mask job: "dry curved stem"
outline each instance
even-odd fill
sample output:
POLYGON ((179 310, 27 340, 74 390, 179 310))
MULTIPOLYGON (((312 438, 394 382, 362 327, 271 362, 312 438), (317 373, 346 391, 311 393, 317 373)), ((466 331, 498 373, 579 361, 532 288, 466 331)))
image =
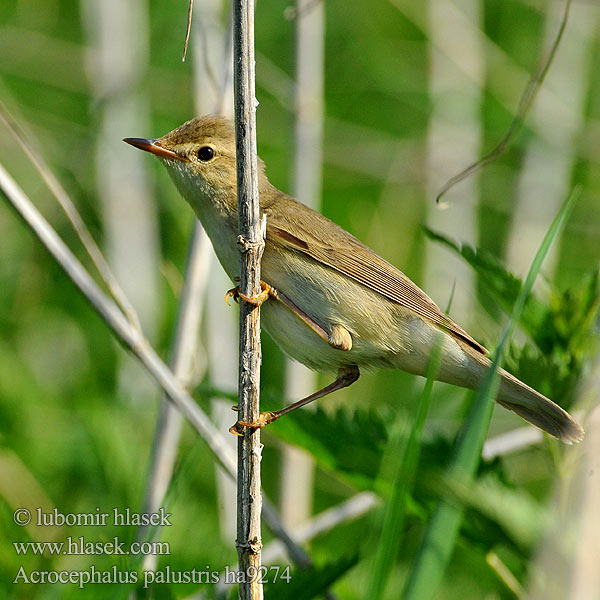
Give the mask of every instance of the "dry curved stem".
POLYGON ((0 163, 0 189, 25 223, 37 237, 105 322, 116 335, 117 339, 137 357, 202 436, 221 465, 230 473, 235 473, 235 462, 222 434, 217 430, 203 411, 199 408, 180 382, 157 354, 141 331, 132 326, 114 302, 103 292, 60 237, 44 218, 26 195, 0 163))
POLYGON ((132 326, 141 333, 141 325, 137 313, 125 294, 84 222, 76 207, 59 181, 50 169, 43 158, 28 141, 23 130, 5 105, 0 100, 0 119, 5 125, 10 133, 37 170, 64 212, 110 293, 132 326))
POLYGON ((539 90, 552 64, 565 30, 567 23, 572 0, 566 0, 563 14, 559 28, 548 53, 541 63, 537 71, 530 78, 519 100, 516 114, 506 134, 501 140, 488 154, 448 180, 437 194, 436 203, 443 206, 441 199, 451 188, 471 175, 477 172, 503 154, 509 144, 522 128, 539 90))
MULTIPOLYGON (((366 514, 381 502, 378 496, 368 491, 363 491, 338 504, 319 513, 294 528, 292 532, 294 539, 300 542, 305 542, 334 529, 341 524, 349 522, 366 514)), ((280 540, 273 540, 266 545, 263 551, 263 563, 268 564, 279 560, 284 550, 280 540)))
MULTIPOLYGON (((206 443, 216 460, 232 478, 236 478, 236 459, 224 436, 214 425, 209 418, 197 404, 179 380, 162 360, 140 330, 136 329, 125 317, 115 302, 102 291, 83 266, 33 204, 27 196, 0 163, 0 190, 27 226, 36 236, 111 330, 117 339, 136 356, 147 371, 157 382, 206 443)), ((283 541, 290 555, 300 564, 308 564, 310 559, 304 550, 294 542, 286 531, 275 509, 266 500, 263 515, 266 522, 277 537, 283 541)))
POLYGON ((193 9, 193 0, 189 0, 187 19, 186 34, 185 36, 184 47, 182 58, 182 62, 185 62, 186 58, 189 40, 191 30, 193 9))

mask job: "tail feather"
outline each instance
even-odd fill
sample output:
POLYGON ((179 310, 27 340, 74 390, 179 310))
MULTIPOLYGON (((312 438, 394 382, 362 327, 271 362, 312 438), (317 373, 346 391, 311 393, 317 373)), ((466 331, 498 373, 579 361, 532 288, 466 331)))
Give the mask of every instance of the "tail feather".
POLYGON ((497 402, 506 408, 514 412, 529 422, 565 443, 570 444, 581 441, 584 435, 584 430, 565 410, 544 396, 522 382, 504 370, 500 370, 501 379, 497 402))
MULTIPOLYGON (((496 401, 504 407, 516 413, 527 421, 565 443, 570 444, 581 441, 584 436, 584 430, 565 410, 503 369, 498 369, 501 379, 496 401)), ((467 363, 467 368, 461 371, 455 368, 447 370, 440 379, 455 384, 475 389, 480 385, 491 364, 490 359, 459 340, 459 344, 465 356, 470 359, 467 363)))

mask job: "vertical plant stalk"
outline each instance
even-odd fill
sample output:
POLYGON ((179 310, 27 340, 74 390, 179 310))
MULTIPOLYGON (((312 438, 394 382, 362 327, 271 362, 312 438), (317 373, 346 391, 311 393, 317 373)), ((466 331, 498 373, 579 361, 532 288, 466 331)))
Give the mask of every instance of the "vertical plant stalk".
MULTIPOLYGON (((440 179, 457 171, 463 164, 471 162, 480 154, 482 90, 485 86, 485 74, 483 45, 479 28, 482 18, 481 3, 476 0, 463 0, 459 3, 472 28, 461 27, 455 15, 455 4, 449 0, 439 0, 427 3, 427 34, 430 41, 428 54, 429 68, 429 93, 432 109, 428 128, 427 169, 427 195, 433 195, 439 186, 440 179), (469 57, 466 74, 462 69, 465 56, 469 57)), ((475 279, 472 269, 437 244, 427 244, 424 287, 433 298, 447 298, 454 283, 457 290, 453 300, 453 318, 468 328, 474 315, 475 279), (446 273, 452 273, 452 278, 446 277, 446 273)), ((460 190, 463 201, 454 203, 449 211, 441 212, 438 206, 428 204, 426 219, 429 227, 441 229, 474 245, 477 238, 479 193, 476 179, 460 190)))
MULTIPOLYGON (((325 7, 322 2, 315 3, 311 0, 296 0, 296 71, 295 94, 295 143, 293 177, 293 195, 301 202, 318 211, 320 205, 322 173, 322 146, 324 111, 323 107, 325 7)), ((314 469, 314 460, 305 453, 292 446, 285 445, 282 450, 280 511, 283 522, 290 528, 309 519, 312 508, 314 469)), ((303 398, 318 388, 316 374, 299 363, 288 358, 285 367, 286 376, 285 381, 286 393, 289 398, 303 398)))
MULTIPOLYGON (((198 350, 198 333, 208 279, 211 248, 210 243, 200 224, 196 221, 188 250, 188 256, 185 271, 184 286, 181 297, 169 365, 174 374, 186 388, 195 381, 194 358, 198 350)), ((183 415, 165 393, 161 400, 152 449, 144 502, 144 513, 155 513, 163 503, 172 478, 180 438, 183 415)), ((153 539, 160 539, 161 532, 160 528, 141 527, 138 533, 138 539, 145 539, 151 530, 153 539)), ((150 554, 144 558, 144 570, 156 570, 158 555, 150 554)))
MULTIPOLYGON (((238 244, 241 254, 240 291, 247 296, 257 296, 260 291, 260 261, 264 247, 264 230, 261 226, 259 211, 258 168, 256 149, 256 121, 254 37, 254 5, 252 0, 233 0, 233 37, 235 121, 239 228, 238 244)), ((260 462, 261 458, 260 430, 245 428, 238 441, 237 520, 237 543, 240 570, 247 574, 239 588, 239 597, 243 600, 263 599, 262 586, 257 575, 259 571, 262 545, 260 524, 261 504, 260 462)), ((240 307, 239 389, 238 394, 240 419, 249 422, 257 420, 259 416, 260 356, 260 308, 242 301, 240 307)))
MULTIPOLYGON (((95 151, 96 181, 107 255, 117 278, 136 311, 147 335, 151 340, 155 337, 159 311, 158 284, 158 225, 155 202, 145 172, 144 156, 131 152, 122 144, 114 144, 127 129, 145 131, 149 120, 149 106, 135 84, 147 68, 149 59, 149 26, 147 1, 143 0, 124 2, 117 0, 80 0, 84 30, 89 41, 89 50, 85 57, 91 86, 98 109, 99 126, 95 151)), ((118 379, 120 390, 132 399, 151 394, 151 385, 146 377, 133 367, 133 360, 128 356, 120 356, 118 379)))
MULTIPOLYGON (((194 228, 190 239, 184 276, 184 285, 181 295, 169 365, 173 372, 187 388, 197 382, 204 375, 204 369, 199 367, 195 358, 199 350, 199 330, 204 308, 209 299, 206 294, 210 275, 211 265, 214 261, 211 243, 199 221, 195 220, 194 228)), ((163 504, 172 479, 181 435, 182 415, 165 394, 161 401, 153 443, 144 500, 144 513, 155 513, 163 504)), ((210 40, 214 53, 204 57, 206 64, 201 66, 198 57, 194 57, 194 77, 196 81, 210 68, 218 72, 224 72, 222 83, 209 89, 205 84, 203 94, 197 84, 195 88, 195 102, 197 114, 210 112, 221 113, 226 93, 226 81, 230 80, 231 66, 226 51, 222 51, 223 57, 218 52, 219 42, 224 32, 212 16, 222 8, 222 0, 204 1, 195 18, 208 21, 206 29, 202 28, 198 37, 200 41, 214 31, 216 39, 210 40)), ((159 539, 161 532, 160 528, 142 527, 138 533, 138 539, 146 539, 151 529, 153 539, 159 539)), ((143 566, 145 570, 156 569, 158 555, 150 554, 144 557, 143 566)), ((190 0, 188 15, 188 27, 185 44, 186 50, 191 27, 192 0, 190 0)), ((231 473, 224 475, 233 488, 231 473)), ((205 39, 205 45, 209 46, 209 41, 205 39)), ((222 40, 224 47, 227 41, 222 40)))

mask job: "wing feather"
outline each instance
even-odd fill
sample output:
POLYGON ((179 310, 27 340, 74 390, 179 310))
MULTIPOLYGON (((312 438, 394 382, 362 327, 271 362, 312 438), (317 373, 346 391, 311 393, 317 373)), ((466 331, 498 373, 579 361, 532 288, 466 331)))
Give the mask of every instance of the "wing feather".
POLYGON ((266 209, 267 219, 267 241, 304 254, 325 265, 351 278, 399 305, 411 310, 421 317, 429 320, 483 354, 487 354, 487 350, 458 325, 447 315, 417 286, 404 274, 350 234, 330 220, 288 196, 282 195, 278 203, 283 210, 273 210, 273 205, 266 209), (324 240, 317 233, 326 230, 328 239, 324 240), (294 204, 292 206, 281 207, 281 204, 294 204), (319 221, 326 227, 319 227, 319 221))

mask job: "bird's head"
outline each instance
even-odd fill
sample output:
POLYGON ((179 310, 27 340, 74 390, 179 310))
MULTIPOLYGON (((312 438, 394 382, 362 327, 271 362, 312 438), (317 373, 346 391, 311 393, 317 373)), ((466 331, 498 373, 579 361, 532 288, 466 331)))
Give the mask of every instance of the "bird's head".
MULTIPOLYGON (((235 133, 232 123, 225 118, 209 115, 191 120, 158 139, 125 138, 124 141, 140 149, 150 152, 159 158, 165 166, 182 195, 194 206, 200 195, 218 203, 228 205, 224 207, 230 210, 237 210, 237 186, 235 133)), ((264 170, 264 163, 258 158, 259 178, 259 189, 268 184, 264 170)))

